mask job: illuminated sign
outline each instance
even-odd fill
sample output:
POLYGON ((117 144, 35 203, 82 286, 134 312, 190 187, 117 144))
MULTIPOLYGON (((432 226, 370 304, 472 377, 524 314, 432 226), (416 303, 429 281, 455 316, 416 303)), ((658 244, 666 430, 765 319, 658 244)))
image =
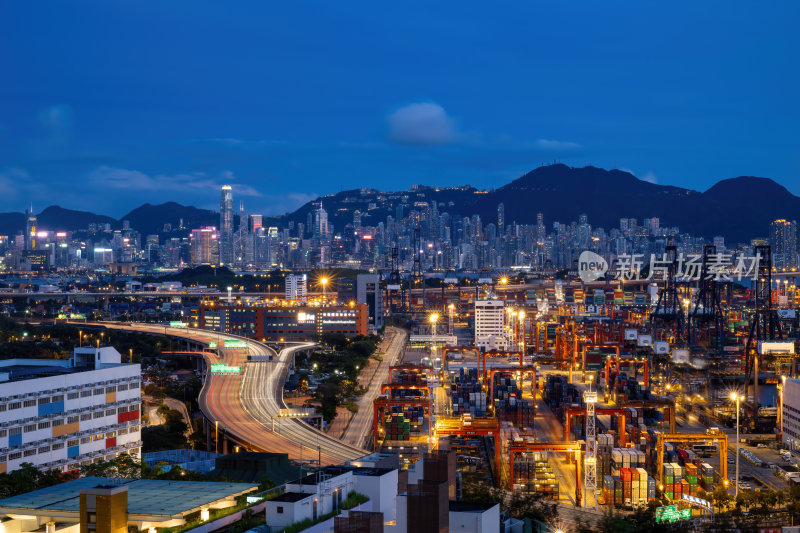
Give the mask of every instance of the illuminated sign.
POLYGON ((297 320, 300 323, 314 323, 315 321, 315 315, 316 314, 312 313, 301 312, 303 311, 299 312, 298 311, 297 320))
POLYGON ((210 342, 209 344, 209 348, 212 349, 216 349, 217 347, 217 342, 210 342))
POLYGON ((241 371, 241 367, 237 366, 230 366, 226 364, 223 363, 211 364, 211 374, 239 374, 241 371))
POLYGON ((227 348, 246 348, 248 347, 248 343, 246 341, 238 340, 225 340, 224 343, 224 347, 227 348))
POLYGON ((185 328, 189 326, 185 323, 180 321, 170 321, 169 323, 169 327, 178 328, 185 328))
POLYGON ((691 509, 679 510, 676 505, 669 505, 656 508, 655 515, 656 523, 674 522, 691 519, 692 513, 691 509))

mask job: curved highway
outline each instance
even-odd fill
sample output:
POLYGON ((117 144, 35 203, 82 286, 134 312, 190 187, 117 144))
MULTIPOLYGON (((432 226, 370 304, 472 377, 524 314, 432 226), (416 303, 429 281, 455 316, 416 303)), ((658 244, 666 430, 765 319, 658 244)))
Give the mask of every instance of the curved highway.
POLYGON ((227 434, 250 449, 257 451, 287 453, 291 460, 314 463, 319 459, 322 465, 337 464, 360 457, 368 452, 330 437, 298 418, 279 418, 280 409, 285 408, 282 392, 291 359, 295 351, 313 346, 313 343, 292 346, 282 349, 279 353, 263 343, 247 339, 247 349, 222 348, 224 340, 242 340, 241 337, 203 330, 184 328, 166 328, 162 325, 101 322, 92 324, 109 328, 172 336, 206 344, 217 341, 218 354, 206 354, 206 364, 221 363, 242 368, 241 374, 207 374, 199 399, 200 408, 207 418, 218 423, 220 432, 227 434), (248 355, 262 358, 248 361, 248 355))

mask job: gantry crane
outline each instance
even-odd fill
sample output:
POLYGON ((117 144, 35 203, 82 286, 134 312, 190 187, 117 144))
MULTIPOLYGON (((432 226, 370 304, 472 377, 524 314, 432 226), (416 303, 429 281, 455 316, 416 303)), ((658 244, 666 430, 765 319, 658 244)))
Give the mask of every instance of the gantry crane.
POLYGON ((463 436, 494 436, 495 465, 498 472, 500 471, 501 459, 500 424, 498 418, 472 418, 468 423, 458 417, 438 418, 433 430, 433 436, 434 442, 438 442, 438 435, 463 436))
MULTIPOLYGON (((586 354, 587 350, 599 351, 604 353, 608 356, 609 355, 608 350, 613 350, 615 357, 620 358, 620 348, 618 344, 604 344, 602 345, 584 345, 581 351, 581 358, 582 380, 585 383, 586 375, 586 354)), ((572 383, 572 369, 577 366, 575 359, 577 355, 576 352, 573 352, 573 361, 570 367, 569 378, 569 383, 572 383)))
POLYGON ((676 430, 675 411, 675 403, 673 399, 667 398, 652 398, 647 400, 629 400, 619 404, 619 408, 661 408, 666 409, 669 420, 670 429, 669 431, 674 434, 676 430))
POLYGON ((523 352, 519 351, 508 352, 502 351, 492 351, 488 352, 479 353, 479 358, 478 362, 480 366, 479 366, 478 370, 480 373, 482 365, 482 372, 484 377, 486 376, 487 368, 487 363, 486 361, 487 357, 518 357, 520 366, 524 365, 524 359, 523 352))
POLYGON ((722 482, 727 485, 727 446, 728 440, 727 435, 721 432, 708 430, 710 431, 705 434, 659 433, 657 437, 656 451, 657 457, 657 474, 659 482, 659 487, 663 488, 663 464, 664 442, 699 443, 707 444, 714 443, 719 444, 720 474, 722 482))
POLYGON ((514 471, 514 462, 518 454, 541 452, 542 453, 575 453, 576 475, 576 489, 575 498, 576 506, 581 500, 581 478, 580 471, 582 444, 580 441, 571 441, 569 442, 529 442, 512 443, 509 447, 508 451, 509 455, 509 468, 510 472, 509 483, 509 489, 513 491, 514 471))
POLYGON ((619 373, 621 364, 627 364, 631 365, 640 364, 644 366, 644 371, 643 375, 645 384, 645 388, 649 388, 649 376, 648 369, 649 367, 647 359, 628 357, 613 356, 615 357, 607 357, 605 361, 605 375, 604 375, 606 395, 610 385, 609 373, 611 365, 613 365, 616 372, 619 373))
POLYGON ((431 388, 427 385, 414 385, 398 383, 385 383, 381 385, 381 395, 385 394, 389 390, 419 390, 423 392, 422 396, 425 398, 430 398, 431 394, 431 388))
MULTIPOLYGON (((620 437, 620 447, 625 447, 627 443, 626 430, 625 431, 627 415, 625 409, 620 407, 615 408, 603 407, 595 407, 595 411, 596 415, 618 415, 618 430, 620 437)), ((564 441, 568 441, 571 428, 571 418, 574 416, 584 416, 587 410, 583 407, 573 406, 565 409, 564 441)))
MULTIPOLYGON (((484 370, 483 378, 484 383, 488 383, 489 400, 493 400, 493 380, 494 374, 498 372, 505 373, 511 373, 518 372, 531 375, 531 395, 535 400, 536 392, 536 367, 533 365, 524 365, 520 366, 508 365, 500 365, 490 367, 484 370)), ((519 389, 523 389, 521 385, 519 389)))
POLYGON ((431 399, 394 398, 378 397, 373 402, 374 415, 373 426, 373 446, 375 450, 378 450, 379 427, 381 422, 381 412, 383 408, 395 406, 410 407, 422 407, 427 409, 428 416, 430 416, 431 410, 431 399))
POLYGON ((396 371, 409 370, 417 370, 422 371, 425 375, 426 379, 430 377, 431 368, 427 366, 412 364, 403 364, 401 365, 391 366, 389 370, 389 383, 394 382, 394 374, 396 371))

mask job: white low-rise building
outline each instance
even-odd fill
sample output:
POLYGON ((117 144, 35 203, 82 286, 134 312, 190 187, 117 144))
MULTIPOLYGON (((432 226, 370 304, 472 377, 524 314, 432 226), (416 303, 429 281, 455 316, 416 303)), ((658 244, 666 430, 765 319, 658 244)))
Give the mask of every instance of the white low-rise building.
POLYGON ((505 330, 505 319, 504 302, 501 300, 475 300, 475 345, 483 351, 490 351, 494 350, 505 351, 508 345, 508 339, 505 330))
POLYGON ((0 361, 0 472, 11 472, 27 461, 42 469, 73 470, 97 460, 108 460, 123 452, 139 457, 141 452, 140 410, 141 400, 141 368, 139 364, 123 364, 119 353, 112 347, 85 347, 76 349, 71 360, 13 359, 0 361))

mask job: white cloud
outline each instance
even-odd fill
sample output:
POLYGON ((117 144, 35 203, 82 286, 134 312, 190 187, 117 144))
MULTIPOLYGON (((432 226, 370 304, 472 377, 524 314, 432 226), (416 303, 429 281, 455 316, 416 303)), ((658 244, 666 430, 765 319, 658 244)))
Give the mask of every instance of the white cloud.
POLYGON ((657 177, 652 171, 648 171, 640 178, 644 181, 654 184, 658 183, 658 181, 657 177))
POLYGON ((441 145, 453 143, 458 137, 455 122, 440 105, 430 102, 421 102, 407 105, 393 112, 388 118, 390 140, 397 143, 415 145, 441 145))
MULTIPOLYGON (((101 166, 88 174, 88 178, 94 185, 119 190, 144 191, 179 192, 183 193, 200 192, 204 194, 210 191, 219 191, 221 186, 236 179, 232 171, 224 171, 216 178, 211 178, 202 173, 178 174, 172 176, 161 174, 151 176, 139 171, 105 166, 101 166)), ((243 196, 257 197, 262 195, 249 185, 231 183, 234 193, 243 196)))
POLYGON ((534 146, 540 150, 557 151, 563 151, 576 150, 582 148, 580 144, 573 142, 552 140, 543 138, 534 142, 534 146))

